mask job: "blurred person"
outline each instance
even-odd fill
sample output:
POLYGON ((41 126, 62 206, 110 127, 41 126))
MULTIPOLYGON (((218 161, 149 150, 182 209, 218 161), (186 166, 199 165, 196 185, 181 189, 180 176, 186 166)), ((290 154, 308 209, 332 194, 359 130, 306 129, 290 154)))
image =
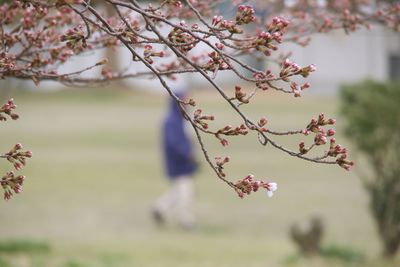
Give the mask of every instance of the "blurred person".
MULTIPOLYGON (((194 197, 195 199, 193 175, 197 169, 197 164, 194 158, 193 148, 189 137, 185 131, 185 121, 178 105, 172 98, 170 98, 168 110, 162 126, 162 146, 166 175, 170 184, 169 190, 162 195, 154 204, 152 211, 153 218, 158 225, 163 225, 168 217, 173 216, 181 227, 185 229, 191 229, 195 227, 195 217, 193 211, 194 197)), ((176 96, 183 100, 186 98, 184 92, 175 92, 176 96)))

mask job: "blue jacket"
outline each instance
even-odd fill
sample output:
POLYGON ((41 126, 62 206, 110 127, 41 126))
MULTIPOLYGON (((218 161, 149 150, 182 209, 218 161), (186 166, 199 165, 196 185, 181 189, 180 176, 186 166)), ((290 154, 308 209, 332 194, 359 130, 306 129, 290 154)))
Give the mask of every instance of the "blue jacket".
MULTIPOLYGON (((194 158, 191 141, 184 131, 184 119, 180 111, 178 106, 172 98, 169 104, 169 108, 163 124, 162 135, 163 138, 162 143, 164 155, 166 171, 167 176, 171 179, 177 178, 178 176, 185 175, 191 175, 196 171, 197 165, 194 158)), ((179 98, 183 99, 183 94, 176 94, 179 98)))

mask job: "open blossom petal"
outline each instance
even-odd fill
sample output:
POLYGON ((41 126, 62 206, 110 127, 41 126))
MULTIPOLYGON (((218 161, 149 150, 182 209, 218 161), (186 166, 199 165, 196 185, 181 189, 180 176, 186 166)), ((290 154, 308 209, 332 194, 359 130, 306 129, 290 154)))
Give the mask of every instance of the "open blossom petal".
POLYGON ((272 183, 268 183, 267 186, 267 193, 268 197, 272 197, 274 192, 277 190, 277 183, 271 182, 272 183))
POLYGON ((271 182, 273 183, 268 183, 268 190, 273 192, 277 190, 277 183, 271 182))

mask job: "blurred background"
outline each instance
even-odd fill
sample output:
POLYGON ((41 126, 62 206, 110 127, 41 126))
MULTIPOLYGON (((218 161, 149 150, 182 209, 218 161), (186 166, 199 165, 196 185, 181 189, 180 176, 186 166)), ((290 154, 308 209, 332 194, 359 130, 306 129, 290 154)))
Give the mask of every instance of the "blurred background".
MULTIPOLYGON (((278 183, 279 189, 272 199, 261 192, 241 199, 229 188, 217 179, 203 159, 199 146, 195 144, 200 170, 195 178, 197 227, 191 231, 184 231, 172 223, 161 229, 154 224, 151 215, 151 204, 167 188, 160 149, 161 143, 160 128, 167 106, 167 99, 156 82, 147 80, 132 80, 96 88, 67 88, 51 82, 35 87, 33 83, 10 80, 0 81, 2 103, 12 96, 18 106, 19 120, 3 123, 0 134, 2 150, 6 151, 10 145, 20 142, 35 154, 21 173, 27 176, 23 193, 6 202, 0 201, 0 267, 49 267, 202 266, 255 266, 372 266, 400 266, 398 254, 382 256, 386 247, 381 236, 398 240, 400 210, 398 160, 400 117, 399 86, 394 81, 400 77, 400 36, 375 27, 372 31, 361 31, 349 36, 339 32, 328 36, 316 36, 306 49, 287 47, 294 52, 293 60, 301 65, 316 64, 319 71, 310 76, 312 87, 299 98, 268 91, 258 95, 252 105, 242 107, 250 118, 266 117, 272 130, 302 129, 313 118, 323 111, 327 117, 337 118, 337 140, 351 150, 350 156, 357 164, 353 171, 347 172, 337 166, 313 164, 289 157, 268 146, 260 146, 254 133, 241 138, 230 138, 230 146, 223 149, 215 138, 205 138, 210 155, 230 155, 232 160, 225 169, 233 182, 249 173, 278 183), (359 140, 366 138, 369 145, 377 140, 361 133, 372 133, 374 138, 387 125, 392 126, 379 135, 379 151, 375 154, 374 146, 367 146, 359 140), (392 168, 390 180, 374 163, 384 158, 384 169, 392 168), (369 82, 341 89, 342 85, 360 82, 366 79, 374 79, 380 83, 369 82), (385 93, 380 99, 380 94, 358 95, 364 88, 385 93), (379 124, 368 124, 368 120, 381 122, 380 118, 391 118, 379 124), (371 111, 370 120, 361 117, 371 111), (386 188, 380 191, 372 188, 386 188), (383 215, 378 211, 388 211, 383 215), (363 122, 359 128, 357 122, 363 122)), ((199 107, 216 116, 215 129, 228 124, 235 125, 242 122, 207 84, 193 76, 188 84, 190 97, 195 99, 199 107)), ((137 67, 124 61, 126 54, 122 51, 94 53, 64 68, 89 60, 97 60, 112 52, 116 67, 137 67)), ((233 84, 237 83, 233 76, 219 75, 218 80, 227 92, 233 92, 233 84)), ((296 149, 302 137, 277 139, 286 146, 296 149)), ((2 171, 8 170, 8 163, 2 162, 2 171)))

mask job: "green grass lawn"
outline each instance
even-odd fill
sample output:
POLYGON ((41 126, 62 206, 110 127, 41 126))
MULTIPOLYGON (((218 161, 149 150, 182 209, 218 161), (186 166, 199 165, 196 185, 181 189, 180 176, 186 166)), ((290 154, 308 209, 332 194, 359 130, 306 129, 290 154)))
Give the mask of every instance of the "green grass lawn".
MULTIPOLYGON (((202 164, 201 170, 196 179, 198 197, 196 207, 200 227, 191 232, 181 231, 172 224, 159 230, 150 219, 149 212, 152 202, 168 187, 163 174, 159 131, 166 100, 161 96, 129 91, 73 90, 51 93, 16 93, 14 97, 21 117, 18 121, 3 123, 1 134, 1 150, 5 151, 19 141, 35 153, 22 173, 27 176, 24 192, 8 202, 0 201, 0 242, 7 245, 8 240, 40 241, 48 245, 50 250, 41 251, 18 249, 14 251, 0 249, 0 267, 37 267, 164 266, 169 267, 246 266, 343 266, 344 262, 338 260, 312 259, 297 259, 295 247, 288 234, 291 223, 307 221, 312 215, 320 215, 326 224, 324 244, 349 248, 366 256, 368 261, 350 266, 400 266, 395 263, 384 263, 379 260, 380 246, 373 221, 369 215, 367 196, 354 172, 347 172, 336 166, 311 164, 285 155, 269 146, 261 148, 254 134, 241 138, 231 138, 229 148, 223 148, 213 138, 205 138, 211 155, 230 155, 232 160, 227 169, 230 179, 236 180, 250 173, 278 182, 279 189, 271 200, 263 193, 254 194, 242 200, 228 187, 216 179, 199 152, 198 157, 202 164)), ((323 110, 327 116, 337 117, 337 99, 308 96, 299 99, 267 92, 260 96, 252 107, 242 107, 252 119, 267 116, 271 128, 280 130, 302 128, 323 110)), ((193 95, 199 105, 217 117, 216 127, 240 122, 239 118, 212 92, 200 92, 193 95)), ((294 149, 301 139, 291 140, 278 139, 294 149)), ((4 160, 1 164, 2 173, 8 170, 9 165, 4 160)))

